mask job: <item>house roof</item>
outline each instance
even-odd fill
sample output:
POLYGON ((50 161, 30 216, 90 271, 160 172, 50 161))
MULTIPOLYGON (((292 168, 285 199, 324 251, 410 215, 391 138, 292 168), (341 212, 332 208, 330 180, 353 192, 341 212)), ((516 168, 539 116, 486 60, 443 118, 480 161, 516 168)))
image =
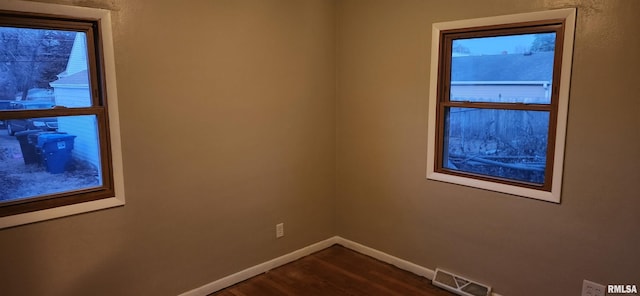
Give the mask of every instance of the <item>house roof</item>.
POLYGON ((519 54, 485 55, 481 56, 461 56, 452 58, 452 66, 451 81, 552 81, 553 57, 554 52, 535 52, 529 55, 519 54), (497 68, 496 65, 502 65, 497 68))
POLYGON ((88 80, 88 75, 87 70, 83 70, 81 71, 76 73, 69 76, 63 77, 49 84, 53 87, 68 86, 72 86, 88 85, 89 81, 88 80))

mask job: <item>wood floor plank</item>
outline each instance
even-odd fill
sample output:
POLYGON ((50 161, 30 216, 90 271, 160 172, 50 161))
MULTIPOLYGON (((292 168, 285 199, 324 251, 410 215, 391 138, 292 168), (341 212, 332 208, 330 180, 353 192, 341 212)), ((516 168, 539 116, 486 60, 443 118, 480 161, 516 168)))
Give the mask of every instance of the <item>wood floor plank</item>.
POLYGON ((361 296, 392 295, 403 296, 449 296, 453 294, 432 285, 428 279, 421 277, 388 264, 338 245, 335 245, 326 249, 295 261, 210 295, 211 296, 296 296, 300 295, 311 296, 361 296))
POLYGON ((354 270, 363 275, 369 280, 373 282, 379 283, 384 286, 391 287, 402 295, 420 295, 421 291, 418 287, 422 287, 426 285, 430 286, 430 282, 425 278, 417 276, 388 264, 383 263, 368 256, 354 252, 345 248, 334 248, 322 253, 318 254, 318 257, 330 256, 326 260, 345 269, 354 270))

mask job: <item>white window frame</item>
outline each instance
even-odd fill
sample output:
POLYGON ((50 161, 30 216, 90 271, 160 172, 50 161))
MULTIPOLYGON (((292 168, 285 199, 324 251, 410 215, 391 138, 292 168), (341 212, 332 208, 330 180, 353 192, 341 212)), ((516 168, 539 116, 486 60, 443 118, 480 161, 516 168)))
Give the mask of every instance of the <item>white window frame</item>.
POLYGON ((0 218, 0 229, 46 220, 120 206, 125 204, 123 165, 121 149, 120 131, 114 57, 112 28, 110 11, 101 9, 32 2, 11 0, 4 0, 0 5, 0 10, 57 15, 75 18, 86 18, 98 20, 101 24, 100 34, 102 39, 102 46, 105 86, 109 95, 108 102, 109 127, 113 177, 115 196, 97 200, 8 216, 0 218))
POLYGON ((431 67, 430 72, 430 85, 428 115, 427 179, 446 182, 541 200, 557 203, 560 203, 561 195, 568 107, 576 12, 576 8, 562 9, 482 18, 435 23, 432 26, 431 67), (558 115, 556 127, 556 135, 552 186, 551 191, 546 191, 455 175, 440 173, 435 171, 436 147, 437 143, 436 136, 436 108, 438 100, 437 94, 439 61, 440 37, 442 31, 469 28, 549 20, 564 19, 565 23, 560 83, 559 88, 558 115))

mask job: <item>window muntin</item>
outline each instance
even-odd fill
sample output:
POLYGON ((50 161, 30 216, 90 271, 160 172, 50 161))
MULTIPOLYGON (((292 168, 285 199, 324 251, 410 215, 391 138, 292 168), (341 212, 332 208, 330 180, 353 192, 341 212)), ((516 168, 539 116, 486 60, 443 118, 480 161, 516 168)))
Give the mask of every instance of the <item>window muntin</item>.
POLYGON ((0 95, 13 100, 8 110, 0 110, 0 118, 7 129, 7 134, 21 135, 28 149, 35 150, 31 156, 22 149, 15 151, 17 139, 1 139, 5 145, 11 146, 11 155, 0 162, 4 166, 0 172, 5 180, 20 180, 6 186, 6 192, 0 200, 0 217, 24 213, 106 198, 114 197, 113 172, 111 165, 110 142, 104 75, 102 64, 103 60, 100 33, 100 22, 96 20, 63 18, 56 16, 27 14, 0 11, 0 58, 5 67, 0 68, 0 80, 4 86, 0 91, 0 95), (83 175, 90 175, 91 182, 74 182, 83 175), (27 163, 27 158, 38 158, 34 163, 27 163), (17 161, 27 168, 15 166, 17 161), (35 182, 28 182, 30 178, 35 182))
POLYGON ((433 24, 431 83, 429 110, 429 131, 427 165, 427 178, 550 201, 559 203, 564 152, 564 145, 575 18, 575 8, 433 24), (528 39, 528 43, 519 42, 528 39))

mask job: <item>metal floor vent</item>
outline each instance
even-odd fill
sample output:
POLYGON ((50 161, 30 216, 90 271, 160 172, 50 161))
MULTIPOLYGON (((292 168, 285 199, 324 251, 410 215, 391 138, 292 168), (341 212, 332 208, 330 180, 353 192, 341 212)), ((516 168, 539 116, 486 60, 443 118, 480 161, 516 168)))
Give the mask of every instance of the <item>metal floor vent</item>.
POLYGON ((459 295, 468 296, 487 296, 491 295, 491 287, 465 278, 443 270, 436 268, 435 276, 432 281, 434 285, 442 288, 459 295))

